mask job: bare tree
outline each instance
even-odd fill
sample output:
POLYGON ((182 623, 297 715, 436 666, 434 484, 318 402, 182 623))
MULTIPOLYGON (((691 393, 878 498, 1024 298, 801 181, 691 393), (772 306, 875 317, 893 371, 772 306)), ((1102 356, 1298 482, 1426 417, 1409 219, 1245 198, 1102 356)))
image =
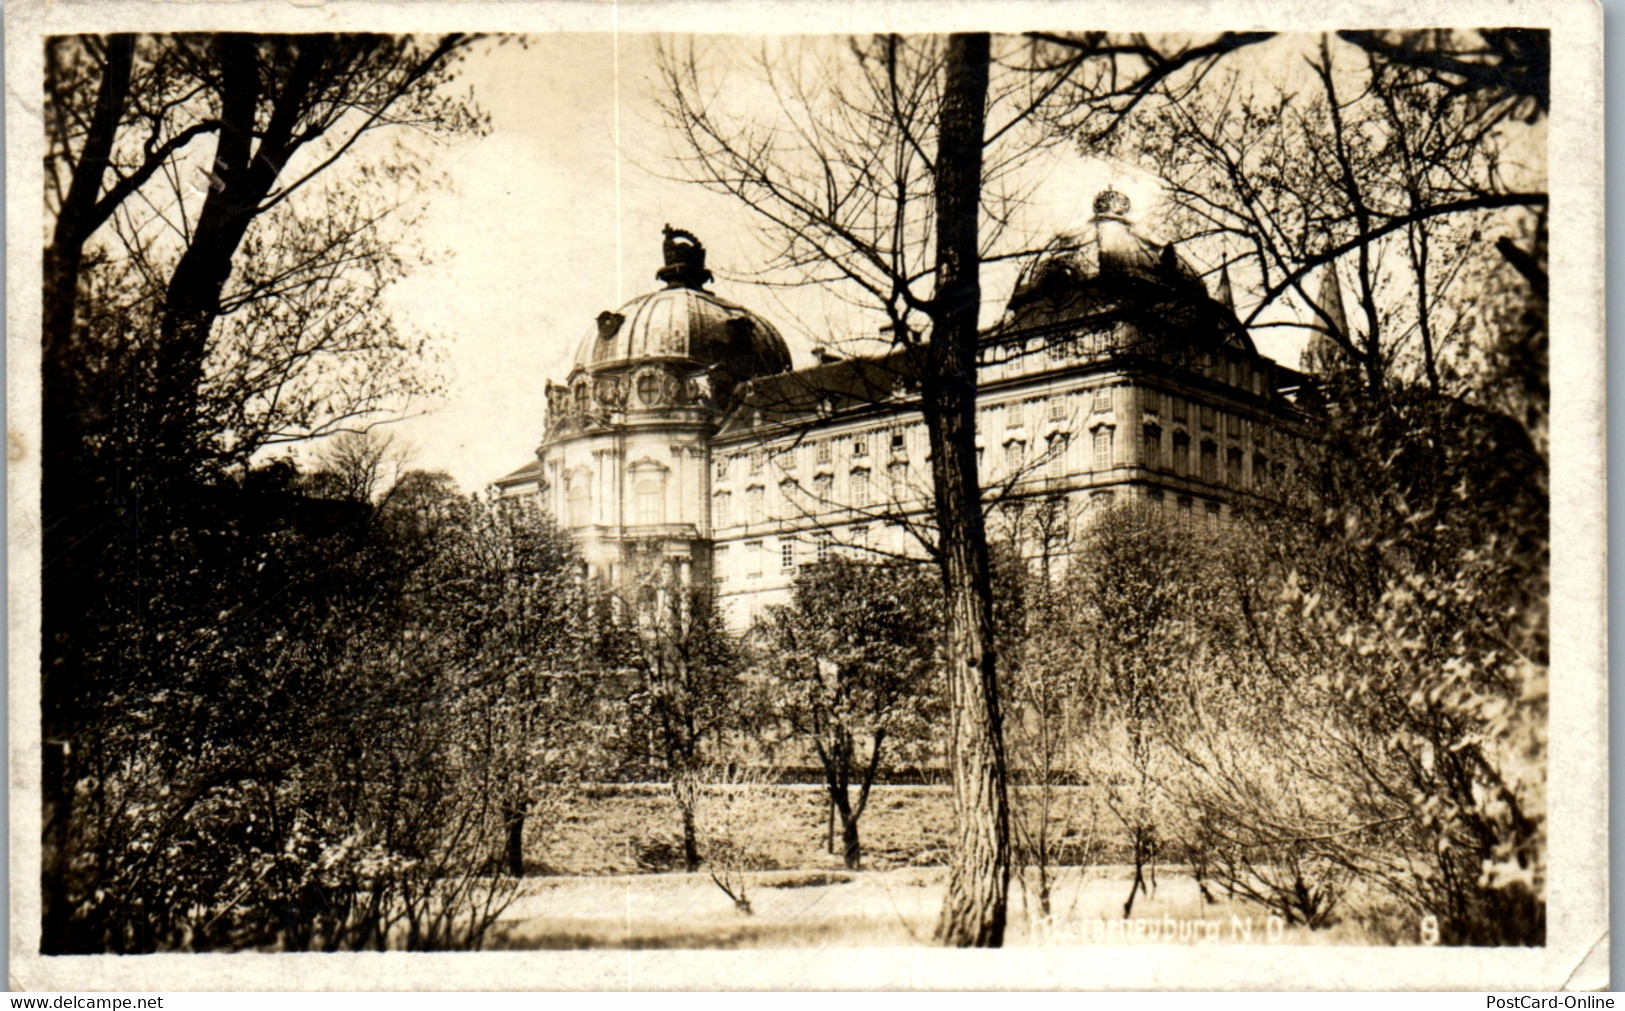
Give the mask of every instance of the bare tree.
POLYGON ((1128 100, 1181 70, 1201 66, 1251 40, 1226 35, 1211 49, 1188 46, 1166 56, 1150 44, 1122 47, 1103 39, 1074 46, 1059 60, 1036 64, 1031 40, 994 43, 986 33, 940 38, 885 37, 851 42, 848 58, 759 60, 760 96, 776 105, 774 118, 764 122, 758 110, 731 118, 694 53, 664 52, 660 61, 667 116, 677 135, 678 157, 691 179, 737 199, 767 221, 781 249, 773 267, 797 273, 801 281, 838 280, 884 317, 883 331, 900 352, 898 362, 917 385, 931 451, 937 556, 944 584, 955 830, 948 886, 936 936, 943 944, 997 947, 1003 940, 1010 868, 1009 813, 987 546, 974 440, 982 260, 1022 254, 1020 237, 1006 236, 1023 193, 1021 168, 1033 148, 1055 135, 1032 129, 1039 111, 1087 68, 1109 64, 1093 85, 1104 97, 1128 100))
MULTIPOLYGON (((1215 71, 1200 90, 1169 90, 1134 111, 1133 149, 1118 135, 1119 150, 1144 161, 1167 179, 1174 210, 1169 219, 1217 272, 1222 268, 1256 297, 1241 312, 1246 326, 1307 326, 1355 370, 1369 393, 1379 399, 1395 378, 1418 374, 1437 392, 1460 392, 1463 379, 1448 366, 1474 328, 1471 292, 1494 266, 1496 244, 1484 238, 1546 204, 1544 155, 1533 145, 1528 123, 1540 115, 1536 58, 1492 88, 1479 73, 1451 81, 1423 65, 1422 55, 1473 39, 1487 45, 1501 33, 1446 33, 1429 43, 1419 38, 1389 39, 1379 33, 1345 32, 1338 37, 1280 38, 1274 46, 1302 50, 1304 69, 1269 72, 1233 65, 1215 71)), ((1071 128, 1087 136, 1088 120, 1071 128)))

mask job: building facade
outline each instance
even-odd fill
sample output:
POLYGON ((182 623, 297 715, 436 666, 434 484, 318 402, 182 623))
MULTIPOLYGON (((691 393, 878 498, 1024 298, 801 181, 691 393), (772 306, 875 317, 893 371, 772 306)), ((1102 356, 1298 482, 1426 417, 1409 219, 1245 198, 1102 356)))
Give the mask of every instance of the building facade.
MULTIPOLYGON (((871 557, 921 556, 932 525, 929 446, 918 408, 918 388, 903 353, 840 360, 824 353, 813 367, 793 371, 783 339, 767 320, 708 292, 703 247, 692 235, 667 229, 662 289, 597 317, 562 387, 549 383, 546 433, 536 462, 497 482, 507 495, 533 495, 581 540, 590 575, 631 593, 642 583, 710 581, 729 626, 741 629, 767 605, 787 602, 798 570, 838 552, 871 557)), ((1059 236, 1023 271, 998 323, 984 334, 979 354, 977 450, 982 486, 993 503, 989 536, 1007 538, 1025 551, 1063 554, 1092 513, 1110 504, 1137 500, 1167 510, 1194 530, 1226 523, 1238 505, 1280 480, 1308 430, 1294 399, 1303 376, 1260 355, 1235 315, 1225 274, 1213 294, 1173 247, 1151 244, 1132 231, 1127 199, 1111 190, 1098 196, 1089 230, 1059 236)))

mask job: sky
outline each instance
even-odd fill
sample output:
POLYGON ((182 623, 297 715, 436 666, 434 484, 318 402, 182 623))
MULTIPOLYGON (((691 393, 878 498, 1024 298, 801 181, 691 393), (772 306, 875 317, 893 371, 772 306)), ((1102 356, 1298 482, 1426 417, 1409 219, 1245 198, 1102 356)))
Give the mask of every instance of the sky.
MULTIPOLYGON (((771 287, 744 281, 761 263, 760 222, 733 199, 673 178, 672 143, 655 100, 654 38, 640 35, 556 34, 497 46, 469 57, 463 79, 492 122, 489 134, 422 148, 443 182, 425 195, 417 239, 431 254, 431 262, 416 266, 391 292, 390 305, 401 323, 433 334, 442 356, 444 392, 389 428, 411 454, 411 466, 446 471, 471 492, 531 461, 542 434, 546 382, 565 380, 576 346, 600 312, 657 287, 662 224, 688 229, 701 238, 718 279, 711 290, 766 316, 785 336, 797 365, 810 364, 813 345, 869 332, 873 322, 824 289, 771 287)), ((1086 226, 1094 195, 1110 185, 1127 193, 1143 213, 1155 213, 1157 182, 1142 171, 1055 149, 1033 166, 1042 179, 1027 214, 1027 227, 1042 236, 1086 226)), ((1015 265, 984 268, 984 324, 994 320, 1013 283, 1015 265)))

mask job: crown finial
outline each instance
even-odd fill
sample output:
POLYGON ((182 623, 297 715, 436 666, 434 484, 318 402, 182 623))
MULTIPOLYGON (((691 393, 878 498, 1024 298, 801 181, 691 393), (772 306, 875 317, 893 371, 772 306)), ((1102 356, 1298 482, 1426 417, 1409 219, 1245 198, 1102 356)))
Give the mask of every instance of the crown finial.
POLYGON ((1125 219, 1131 208, 1131 203, 1127 196, 1113 189, 1108 189, 1101 192, 1095 197, 1093 205, 1094 213, 1097 218, 1104 218, 1125 219))
POLYGON ((657 279, 666 282, 668 287, 685 287, 699 290, 714 277, 705 266, 706 254, 703 245, 691 232, 674 228, 668 224, 663 227, 663 251, 664 265, 656 273, 657 279))

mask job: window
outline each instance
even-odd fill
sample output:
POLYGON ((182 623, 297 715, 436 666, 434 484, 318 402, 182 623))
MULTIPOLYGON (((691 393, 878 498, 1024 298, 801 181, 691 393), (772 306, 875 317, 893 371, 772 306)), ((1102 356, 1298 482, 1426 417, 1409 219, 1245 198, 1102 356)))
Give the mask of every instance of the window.
POLYGON ((785 471, 795 471, 797 464, 797 459, 799 452, 797 448, 792 446, 781 451, 776 455, 776 459, 780 467, 785 471))
POLYGON ((900 502, 905 500, 907 496, 908 465, 906 461, 900 460, 892 463, 888 469, 891 489, 891 495, 893 499, 900 502))
POLYGON ((832 503, 832 493, 833 481, 831 474, 820 474, 814 478, 814 493, 818 504, 827 507, 832 503))
POLYGON ((1154 424, 1148 424, 1143 427, 1142 436, 1142 460, 1145 467, 1153 469, 1159 469, 1163 466, 1161 447, 1162 431, 1160 427, 1154 424))
POLYGON ((1190 476, 1190 439, 1187 433, 1181 432, 1176 432, 1173 438, 1173 461, 1174 471, 1177 476, 1184 477, 1190 476))
POLYGON ((731 523, 731 494, 727 492, 720 492, 714 496, 713 519, 713 527, 718 528, 728 527, 731 523))
POLYGON ((1215 483, 1219 480, 1218 471, 1218 456, 1216 444, 1210 441, 1202 441, 1200 448, 1200 476, 1202 480, 1211 483, 1215 483))
POLYGON ((829 464, 831 461, 831 443, 827 440, 822 440, 816 443, 815 458, 815 464, 829 464))
POLYGON ((790 538, 780 538, 781 571, 788 573, 793 573, 796 567, 796 542, 790 538))
POLYGON ((569 526, 580 527, 590 524, 591 499, 589 487, 585 478, 579 478, 570 482, 568 493, 568 508, 569 526))
POLYGON ((867 507, 870 503, 870 490, 869 471, 865 469, 852 471, 851 479, 851 505, 855 508, 867 507))
POLYGON ((1148 417, 1154 418, 1159 417, 1162 395, 1155 391, 1143 391, 1143 413, 1148 417))
POLYGON ((748 455, 749 467, 749 473, 756 476, 762 472, 764 463, 764 452, 759 449, 751 451, 748 455))
POLYGON ((1213 501, 1205 502, 1205 510, 1206 516, 1209 526, 1216 527, 1219 523, 1221 512, 1221 508, 1220 503, 1213 501))
POLYGON ((1237 448, 1231 448, 1227 450, 1226 463, 1226 479, 1230 486, 1238 488, 1243 487, 1244 477, 1244 471, 1243 452, 1237 448))
POLYGON ((1093 412, 1098 413, 1109 412, 1112 408, 1112 390, 1107 387, 1102 387, 1095 390, 1093 401, 1093 412))
POLYGON ((868 457, 868 443, 866 438, 859 437, 853 440, 853 457, 859 459, 868 457))
POLYGON ((1015 402, 1005 405, 1005 429, 1015 429, 1023 427, 1024 415, 1023 404, 1015 402))
POLYGON ((1168 397, 1168 409, 1173 421, 1180 424, 1188 423, 1188 405, 1184 400, 1174 397, 1168 397))
POLYGON ((1066 452, 1070 439, 1069 435, 1065 432, 1052 434, 1048 439, 1047 451, 1048 457, 1047 464, 1049 477, 1058 479, 1064 477, 1066 473, 1066 452))
POLYGON ((640 402, 645 407, 656 405, 659 399, 660 391, 660 377, 653 373, 646 373, 637 378, 637 390, 640 402))
POLYGON ((747 579, 759 579, 762 572, 762 544, 760 540, 746 542, 746 560, 747 564, 746 573, 747 579))
POLYGON ((901 455, 905 453, 906 449, 906 444, 905 433, 901 431, 894 431, 890 437, 890 450, 893 455, 901 455))
POLYGON ((1005 463, 1007 474, 1013 477, 1021 470, 1024 452, 1024 444, 1018 440, 1012 440, 1005 446, 1005 463))
POLYGON ((1228 413, 1225 417, 1225 425, 1227 434, 1233 438, 1240 438, 1242 434, 1242 418, 1238 415, 1228 413))
POLYGON ((1058 422, 1066 419, 1066 407, 1064 397, 1057 396, 1049 399, 1048 404, 1048 416, 1049 420, 1058 422))
POLYGON ((1267 488, 1270 484, 1270 478, 1269 461, 1263 453, 1254 453, 1253 468, 1254 486, 1261 488, 1267 488))
POLYGON ((728 476, 728 468, 729 460, 726 455, 718 454, 715 460, 715 475, 717 480, 726 480, 728 476))
POLYGON ((817 533, 815 539, 816 561, 820 563, 828 562, 833 536, 828 530, 817 533))
POLYGON ((1215 410, 1210 406, 1202 406, 1200 409, 1200 421, 1202 430, 1206 432, 1213 431, 1215 423, 1215 410))
POLYGON ((1111 469, 1113 460, 1113 428, 1109 426, 1102 426, 1095 431, 1094 436, 1093 455, 1094 459, 1093 470, 1100 471, 1111 469))
POLYGON ((747 523, 758 523, 763 521, 765 517, 765 492, 763 487, 755 486, 747 489, 747 523))
POLYGON ((867 524, 859 524, 852 527, 852 544, 856 547, 862 549, 867 549, 869 542, 869 528, 867 524))
POLYGON ((727 544, 716 547, 713 552, 712 563, 712 570, 713 582, 720 584, 726 582, 727 578, 728 548, 727 544))
POLYGON ((638 480, 635 487, 636 521, 638 525, 649 526, 664 523, 664 481, 657 476, 647 476, 638 480))

